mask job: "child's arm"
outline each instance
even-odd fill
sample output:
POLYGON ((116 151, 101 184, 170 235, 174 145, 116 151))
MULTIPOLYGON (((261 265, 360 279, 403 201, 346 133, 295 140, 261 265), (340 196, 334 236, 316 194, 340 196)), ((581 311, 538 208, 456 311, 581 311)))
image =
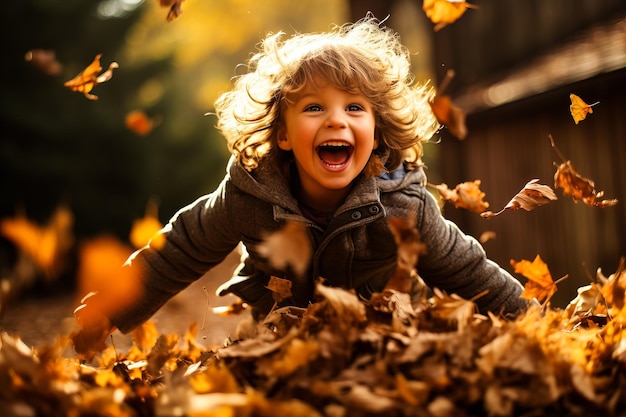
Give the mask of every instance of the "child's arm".
POLYGON ((449 293, 455 293, 468 300, 486 290, 487 294, 475 300, 479 310, 483 313, 490 311, 495 313, 516 314, 528 308, 529 301, 520 297, 524 287, 506 271, 493 262, 487 259, 485 251, 476 239, 461 232, 455 224, 443 218, 435 200, 429 193, 425 193, 422 215, 418 215, 418 226, 421 238, 426 245, 427 253, 419 257, 418 273, 430 287, 436 287, 449 293))
POLYGON ((78 308, 76 315, 82 334, 87 342, 99 343, 98 336, 104 334, 104 340, 114 327, 125 333, 130 331, 147 320, 171 298, 223 260, 239 244, 239 234, 231 222, 228 198, 228 184, 225 180, 216 191, 197 200, 177 213, 162 231, 165 235, 165 243, 161 249, 149 247, 136 251, 122 268, 132 268, 134 273, 122 276, 137 276, 136 293, 130 297, 125 294, 116 294, 115 277, 111 277, 111 285, 84 300, 83 305, 78 308), (93 320, 84 318, 98 318, 93 320), (107 325, 109 331, 105 332, 107 325))

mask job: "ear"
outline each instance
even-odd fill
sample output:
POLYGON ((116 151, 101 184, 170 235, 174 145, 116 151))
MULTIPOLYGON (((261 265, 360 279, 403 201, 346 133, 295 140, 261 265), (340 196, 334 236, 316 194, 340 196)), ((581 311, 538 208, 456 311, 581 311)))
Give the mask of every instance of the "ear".
POLYGON ((293 149, 292 148, 290 142, 287 137, 286 133, 286 129, 282 126, 277 129, 276 136, 277 140, 277 144, 279 148, 285 151, 289 151, 293 149))

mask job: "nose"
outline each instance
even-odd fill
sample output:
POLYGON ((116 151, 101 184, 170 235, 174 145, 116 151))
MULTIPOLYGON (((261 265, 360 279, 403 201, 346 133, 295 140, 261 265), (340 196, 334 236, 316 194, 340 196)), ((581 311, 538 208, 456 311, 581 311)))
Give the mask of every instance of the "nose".
POLYGON ((347 126, 343 109, 336 108, 334 109, 329 109, 328 112, 325 124, 327 128, 335 128, 339 129, 344 128, 347 126))

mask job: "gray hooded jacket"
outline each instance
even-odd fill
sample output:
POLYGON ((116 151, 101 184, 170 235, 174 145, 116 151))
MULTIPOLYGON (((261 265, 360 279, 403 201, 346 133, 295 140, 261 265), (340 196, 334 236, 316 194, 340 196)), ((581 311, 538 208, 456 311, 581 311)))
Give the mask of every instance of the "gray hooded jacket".
POLYGON ((416 214, 416 224, 422 241, 426 246, 426 253, 419 257, 417 268, 419 274, 428 285, 469 299, 485 290, 487 294, 475 300, 480 310, 515 314, 528 306, 527 300, 519 298, 523 289, 520 283, 497 265, 489 260, 481 246, 475 239, 462 233, 455 224, 443 218, 435 199, 425 188, 426 177, 421 167, 407 172, 403 167, 381 177, 359 177, 344 203, 335 213, 326 227, 322 227, 304 216, 290 188, 290 181, 271 154, 252 172, 248 172, 231 159, 225 177, 217 189, 178 211, 162 231, 167 236, 165 245, 159 250, 147 247, 133 254, 128 265, 141 264, 144 271, 143 292, 131 306, 109 318, 122 332, 127 332, 148 319, 169 299, 218 264, 242 242, 249 253, 233 278, 218 289, 220 295, 234 293, 261 313, 267 313, 274 303, 271 292, 265 288, 271 275, 292 280, 293 304, 304 306, 312 300, 314 280, 322 276, 329 285, 355 290, 364 300, 383 288, 397 267, 395 240, 386 222, 389 217, 408 217, 410 212, 416 214), (266 236, 280 229, 288 219, 306 224, 313 251, 306 279, 294 279, 292 272, 273 269, 267 259, 259 254, 257 248, 266 236))

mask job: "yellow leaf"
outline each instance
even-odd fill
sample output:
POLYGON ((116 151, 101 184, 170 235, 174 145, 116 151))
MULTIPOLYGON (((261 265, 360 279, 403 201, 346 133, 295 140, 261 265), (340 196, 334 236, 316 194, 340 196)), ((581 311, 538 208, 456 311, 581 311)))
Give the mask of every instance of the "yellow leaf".
POLYGON ((585 119, 587 115, 593 113, 592 107, 600 103, 596 102, 590 105, 578 96, 574 94, 570 94, 571 105, 570 106, 570 112, 576 124, 585 119))
POLYGON ((437 31, 459 19, 463 15, 467 8, 477 8, 477 7, 462 0, 424 0, 423 5, 423 9, 428 18, 435 24, 434 30, 437 31))

